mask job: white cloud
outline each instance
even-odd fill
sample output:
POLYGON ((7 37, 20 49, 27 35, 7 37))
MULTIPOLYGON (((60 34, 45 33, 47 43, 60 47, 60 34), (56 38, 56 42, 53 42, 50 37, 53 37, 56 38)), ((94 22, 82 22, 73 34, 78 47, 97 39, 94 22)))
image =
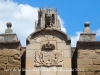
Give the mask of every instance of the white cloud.
POLYGON ((64 22, 60 17, 60 16, 57 17, 59 18, 61 25, 61 30, 66 33, 66 28, 64 26, 64 22))
MULTIPOLYGON (((12 24, 12 26, 13 32, 17 34, 19 39, 24 47, 26 44, 26 39, 30 34, 30 33, 34 32, 35 23, 34 21, 38 19, 38 9, 40 8, 36 7, 33 7, 29 5, 25 4, 18 4, 17 2, 13 2, 13 0, 0 0, 0 33, 4 33, 4 32, 6 28, 6 24, 7 22, 11 22, 12 24)), ((63 25, 64 24, 63 20, 59 17, 61 24, 62 24, 61 28, 65 33, 66 31, 66 30, 63 25)))
POLYGON ((70 36, 71 38, 71 45, 72 47, 76 47, 76 44, 79 39, 80 33, 82 33, 82 31, 80 31, 76 32, 76 35, 70 36))
POLYGON ((92 31, 97 34, 96 35, 98 38, 100 35, 100 28, 97 30, 92 31))

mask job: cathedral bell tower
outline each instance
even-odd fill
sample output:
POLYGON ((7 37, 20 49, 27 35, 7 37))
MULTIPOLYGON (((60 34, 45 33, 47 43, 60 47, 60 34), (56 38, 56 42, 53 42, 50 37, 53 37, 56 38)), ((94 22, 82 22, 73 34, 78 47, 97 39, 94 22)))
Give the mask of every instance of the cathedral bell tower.
POLYGON ((53 6, 51 9, 45 8, 47 9, 40 8, 38 11, 38 22, 35 22, 36 29, 35 27, 36 31, 40 29, 51 28, 55 28, 60 30, 61 29, 60 26, 60 22, 58 18, 57 10, 54 10, 53 6))

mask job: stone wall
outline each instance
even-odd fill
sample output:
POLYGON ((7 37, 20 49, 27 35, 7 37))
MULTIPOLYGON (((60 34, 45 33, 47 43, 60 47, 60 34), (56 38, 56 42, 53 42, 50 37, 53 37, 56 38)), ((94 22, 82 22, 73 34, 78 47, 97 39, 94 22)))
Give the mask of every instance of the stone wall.
POLYGON ((96 42, 78 42, 77 45, 77 67, 75 68, 78 68, 77 75, 100 75, 100 42, 98 41, 99 42, 94 41, 96 42))
MULTIPOLYGON (((3 72, 1 70, 6 71, 6 72, 3 73, 6 73, 7 72, 8 73, 9 71, 11 71, 12 75, 20 75, 20 71, 18 71, 21 67, 20 57, 21 57, 20 50, 21 50, 20 42, 12 42, 12 43, 0 43, 0 69, 1 69, 0 72, 3 72), (16 70, 16 73, 13 72, 13 70, 16 70), (8 72, 7 71, 8 71, 8 72)), ((9 74, 6 74, 9 75, 9 74)))
POLYGON ((33 33, 30 37, 32 38, 28 38, 29 42, 27 43, 29 43, 26 47, 26 69, 30 69, 28 68, 32 69, 34 68, 38 69, 42 69, 38 71, 26 71, 26 75, 42 75, 46 74, 51 75, 61 75, 63 73, 63 75, 71 75, 71 71, 64 72, 64 71, 58 71, 58 69, 61 70, 60 69, 64 70, 63 69, 69 68, 67 69, 71 68, 71 50, 70 43, 67 37, 65 36, 67 35, 63 35, 63 34, 53 30, 48 30, 44 31, 44 30, 42 31, 41 29, 40 33, 39 31, 37 35, 36 33, 33 37, 33 33), (44 69, 48 69, 51 71, 40 71, 44 69), (55 68, 57 71, 54 71, 55 68))

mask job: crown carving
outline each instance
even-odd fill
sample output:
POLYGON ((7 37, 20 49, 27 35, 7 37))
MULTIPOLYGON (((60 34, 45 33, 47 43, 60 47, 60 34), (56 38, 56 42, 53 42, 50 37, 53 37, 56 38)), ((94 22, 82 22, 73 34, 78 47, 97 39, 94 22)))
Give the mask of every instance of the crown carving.
POLYGON ((55 45, 54 44, 50 44, 50 42, 46 43, 48 44, 43 44, 42 49, 43 50, 54 50, 55 49, 55 45))

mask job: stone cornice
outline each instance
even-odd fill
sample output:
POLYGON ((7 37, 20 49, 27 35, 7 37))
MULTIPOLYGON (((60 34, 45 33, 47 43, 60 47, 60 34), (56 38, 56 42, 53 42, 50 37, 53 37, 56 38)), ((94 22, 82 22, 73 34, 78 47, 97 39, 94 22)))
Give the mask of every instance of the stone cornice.
POLYGON ((86 49, 90 48, 88 49, 93 48, 100 48, 100 41, 91 41, 87 42, 83 41, 78 41, 77 44, 77 48, 88 48, 86 49))
POLYGON ((20 41, 16 41, 18 42, 0 42, 0 48, 9 48, 18 47, 18 46, 22 47, 20 41))

